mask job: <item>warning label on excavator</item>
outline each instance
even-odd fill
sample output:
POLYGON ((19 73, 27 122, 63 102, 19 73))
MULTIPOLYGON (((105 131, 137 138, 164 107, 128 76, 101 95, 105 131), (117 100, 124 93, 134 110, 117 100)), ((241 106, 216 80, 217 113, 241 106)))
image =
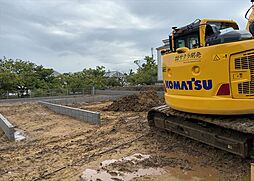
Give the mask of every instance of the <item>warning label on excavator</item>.
POLYGON ((213 59, 213 61, 219 61, 220 59, 221 58, 217 55, 215 55, 213 59))
POLYGON ((215 54, 217 55, 213 56, 213 61, 227 60, 228 56, 227 54, 215 54))

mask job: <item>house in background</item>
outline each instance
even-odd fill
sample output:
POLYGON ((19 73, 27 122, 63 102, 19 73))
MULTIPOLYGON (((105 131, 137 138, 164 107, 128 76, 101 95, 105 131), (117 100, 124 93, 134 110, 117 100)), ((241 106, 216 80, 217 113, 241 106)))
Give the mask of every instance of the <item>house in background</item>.
POLYGON ((55 78, 56 77, 60 75, 62 74, 56 71, 54 69, 52 74, 55 78))
POLYGON ((123 73, 116 71, 109 71, 105 72, 105 75, 104 76, 108 78, 114 77, 119 78, 124 78, 125 77, 123 73))
POLYGON ((116 71, 112 71, 108 70, 109 71, 105 72, 104 77, 109 78, 107 79, 114 78, 116 79, 120 82, 121 86, 127 85, 126 84, 126 75, 120 72, 116 71))

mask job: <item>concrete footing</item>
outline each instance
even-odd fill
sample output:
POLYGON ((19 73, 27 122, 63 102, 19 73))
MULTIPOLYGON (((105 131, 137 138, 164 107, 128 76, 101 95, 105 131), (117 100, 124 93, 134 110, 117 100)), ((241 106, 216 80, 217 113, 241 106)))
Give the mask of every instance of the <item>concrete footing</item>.
POLYGON ((84 121, 94 124, 98 124, 98 126, 101 122, 100 119, 100 113, 86 110, 75 108, 70 107, 57 104, 55 104, 47 102, 40 101, 39 103, 45 106, 55 112, 58 113, 65 115, 67 115, 78 119, 84 121))
POLYGON ((0 115, 0 127, 4 132, 8 139, 13 141, 14 140, 15 140, 14 132, 15 133, 14 127, 1 113, 0 115))

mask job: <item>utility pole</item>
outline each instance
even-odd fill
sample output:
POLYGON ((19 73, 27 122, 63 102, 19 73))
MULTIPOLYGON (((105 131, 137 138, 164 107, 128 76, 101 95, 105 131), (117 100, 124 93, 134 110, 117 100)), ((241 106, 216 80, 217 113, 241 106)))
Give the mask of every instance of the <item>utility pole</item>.
POLYGON ((153 53, 153 46, 151 49, 151 54, 152 60, 154 56, 153 53))

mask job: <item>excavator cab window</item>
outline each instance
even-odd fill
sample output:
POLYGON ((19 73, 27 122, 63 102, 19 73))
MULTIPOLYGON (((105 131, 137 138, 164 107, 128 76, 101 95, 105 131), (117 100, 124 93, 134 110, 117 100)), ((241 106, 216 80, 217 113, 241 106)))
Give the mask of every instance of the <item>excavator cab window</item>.
POLYGON ((208 37, 214 35, 215 32, 214 31, 211 25, 208 24, 206 27, 206 34, 205 32, 206 37, 208 37))
POLYGON ((217 22, 208 22, 206 26, 206 37, 208 37, 212 36, 216 34, 219 34, 220 32, 228 29, 239 30, 239 28, 237 24, 233 23, 217 22))
POLYGON ((237 41, 241 40, 242 38, 241 34, 238 32, 236 31, 240 29, 239 28, 237 24, 232 22, 207 22, 206 26, 205 37, 206 46, 210 46, 219 44, 237 41))
POLYGON ((179 48, 186 47, 185 42, 185 40, 183 39, 178 39, 177 42, 177 48, 179 48))
POLYGON ((181 48, 186 47, 190 49, 196 48, 200 46, 200 37, 199 33, 200 27, 199 28, 200 23, 200 19, 199 21, 195 21, 195 22, 186 26, 179 28, 174 27, 173 30, 173 37, 174 43, 173 41, 174 49, 173 51, 175 52, 177 48, 181 48))
POLYGON ((198 35, 192 35, 194 36, 190 36, 188 40, 188 46, 190 49, 197 48, 199 46, 198 35))
POLYGON ((176 49, 179 48, 188 47, 190 49, 197 48, 199 45, 199 37, 198 32, 194 32, 196 33, 192 33, 184 36, 177 37, 175 40, 176 49))
POLYGON ((221 30, 229 28, 233 28, 235 30, 239 30, 239 26, 235 23, 221 22, 208 22, 207 26, 209 25, 213 27, 217 27, 215 28, 220 31, 221 30))

